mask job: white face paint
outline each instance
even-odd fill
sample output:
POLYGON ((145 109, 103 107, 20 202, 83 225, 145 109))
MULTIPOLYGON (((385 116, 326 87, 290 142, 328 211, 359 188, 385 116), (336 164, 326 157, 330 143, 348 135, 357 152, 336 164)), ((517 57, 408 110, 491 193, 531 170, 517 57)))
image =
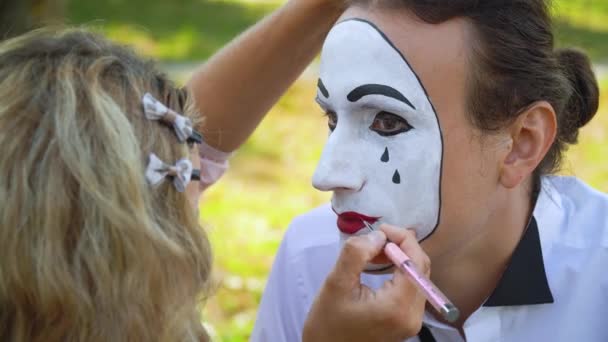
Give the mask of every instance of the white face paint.
MULTIPOLYGON (((353 234, 364 234, 370 232, 362 224, 361 217, 371 223, 375 221, 415 229, 419 240, 427 238, 438 224, 440 208, 440 185, 442 154, 442 139, 437 116, 419 80, 402 55, 375 26, 365 21, 354 19, 339 23, 331 30, 324 44, 321 56, 320 77, 317 101, 328 114, 331 123, 335 121, 335 128, 328 139, 313 179, 313 185, 320 190, 333 191, 332 206, 339 216, 338 223, 343 241, 353 234)), ((388 265, 368 265, 367 270, 380 270, 388 265)))

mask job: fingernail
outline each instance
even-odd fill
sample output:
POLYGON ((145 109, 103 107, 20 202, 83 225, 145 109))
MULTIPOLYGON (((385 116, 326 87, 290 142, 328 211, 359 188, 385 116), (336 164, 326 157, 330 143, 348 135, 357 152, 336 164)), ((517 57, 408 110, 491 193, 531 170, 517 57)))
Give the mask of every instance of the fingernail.
POLYGON ((373 231, 367 235, 371 242, 378 245, 383 245, 386 241, 386 236, 382 233, 379 231, 373 231))
POLYGON ((407 229, 409 232, 413 233, 414 237, 417 239, 418 239, 417 232, 415 229, 411 228, 407 229))

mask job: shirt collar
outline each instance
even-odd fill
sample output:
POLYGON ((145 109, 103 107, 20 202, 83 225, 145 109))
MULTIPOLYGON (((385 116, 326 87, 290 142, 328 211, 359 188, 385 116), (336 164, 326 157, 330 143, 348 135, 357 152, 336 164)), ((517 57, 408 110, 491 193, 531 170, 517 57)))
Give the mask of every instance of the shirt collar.
POLYGON ((524 233, 511 258, 510 262, 502 276, 498 285, 483 306, 488 307, 543 304, 554 302, 553 296, 549 287, 545 271, 540 239, 536 218, 532 216, 524 233))

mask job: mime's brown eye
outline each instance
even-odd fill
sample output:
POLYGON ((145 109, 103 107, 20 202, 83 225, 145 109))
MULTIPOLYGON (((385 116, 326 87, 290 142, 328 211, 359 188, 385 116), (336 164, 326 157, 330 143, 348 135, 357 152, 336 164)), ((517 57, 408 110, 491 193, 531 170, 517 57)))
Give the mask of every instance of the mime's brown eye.
POLYGON ((370 129, 383 136, 392 136, 409 131, 414 128, 403 118, 395 114, 386 111, 382 111, 376 115, 373 122, 370 127, 370 129))
POLYGON ((325 114, 328 120, 328 126, 331 132, 335 130, 338 120, 337 115, 336 113, 331 111, 327 111, 325 114))

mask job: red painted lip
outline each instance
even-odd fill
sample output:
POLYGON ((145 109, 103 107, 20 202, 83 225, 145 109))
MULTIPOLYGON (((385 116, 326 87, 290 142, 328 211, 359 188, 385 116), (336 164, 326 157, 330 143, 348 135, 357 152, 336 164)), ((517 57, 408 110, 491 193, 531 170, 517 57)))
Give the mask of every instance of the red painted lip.
POLYGON ((337 225, 340 231, 346 234, 351 234, 351 235, 356 233, 365 227, 364 221, 372 224, 379 220, 379 217, 372 217, 368 216, 355 212, 345 212, 340 214, 336 213, 338 216, 337 225))

